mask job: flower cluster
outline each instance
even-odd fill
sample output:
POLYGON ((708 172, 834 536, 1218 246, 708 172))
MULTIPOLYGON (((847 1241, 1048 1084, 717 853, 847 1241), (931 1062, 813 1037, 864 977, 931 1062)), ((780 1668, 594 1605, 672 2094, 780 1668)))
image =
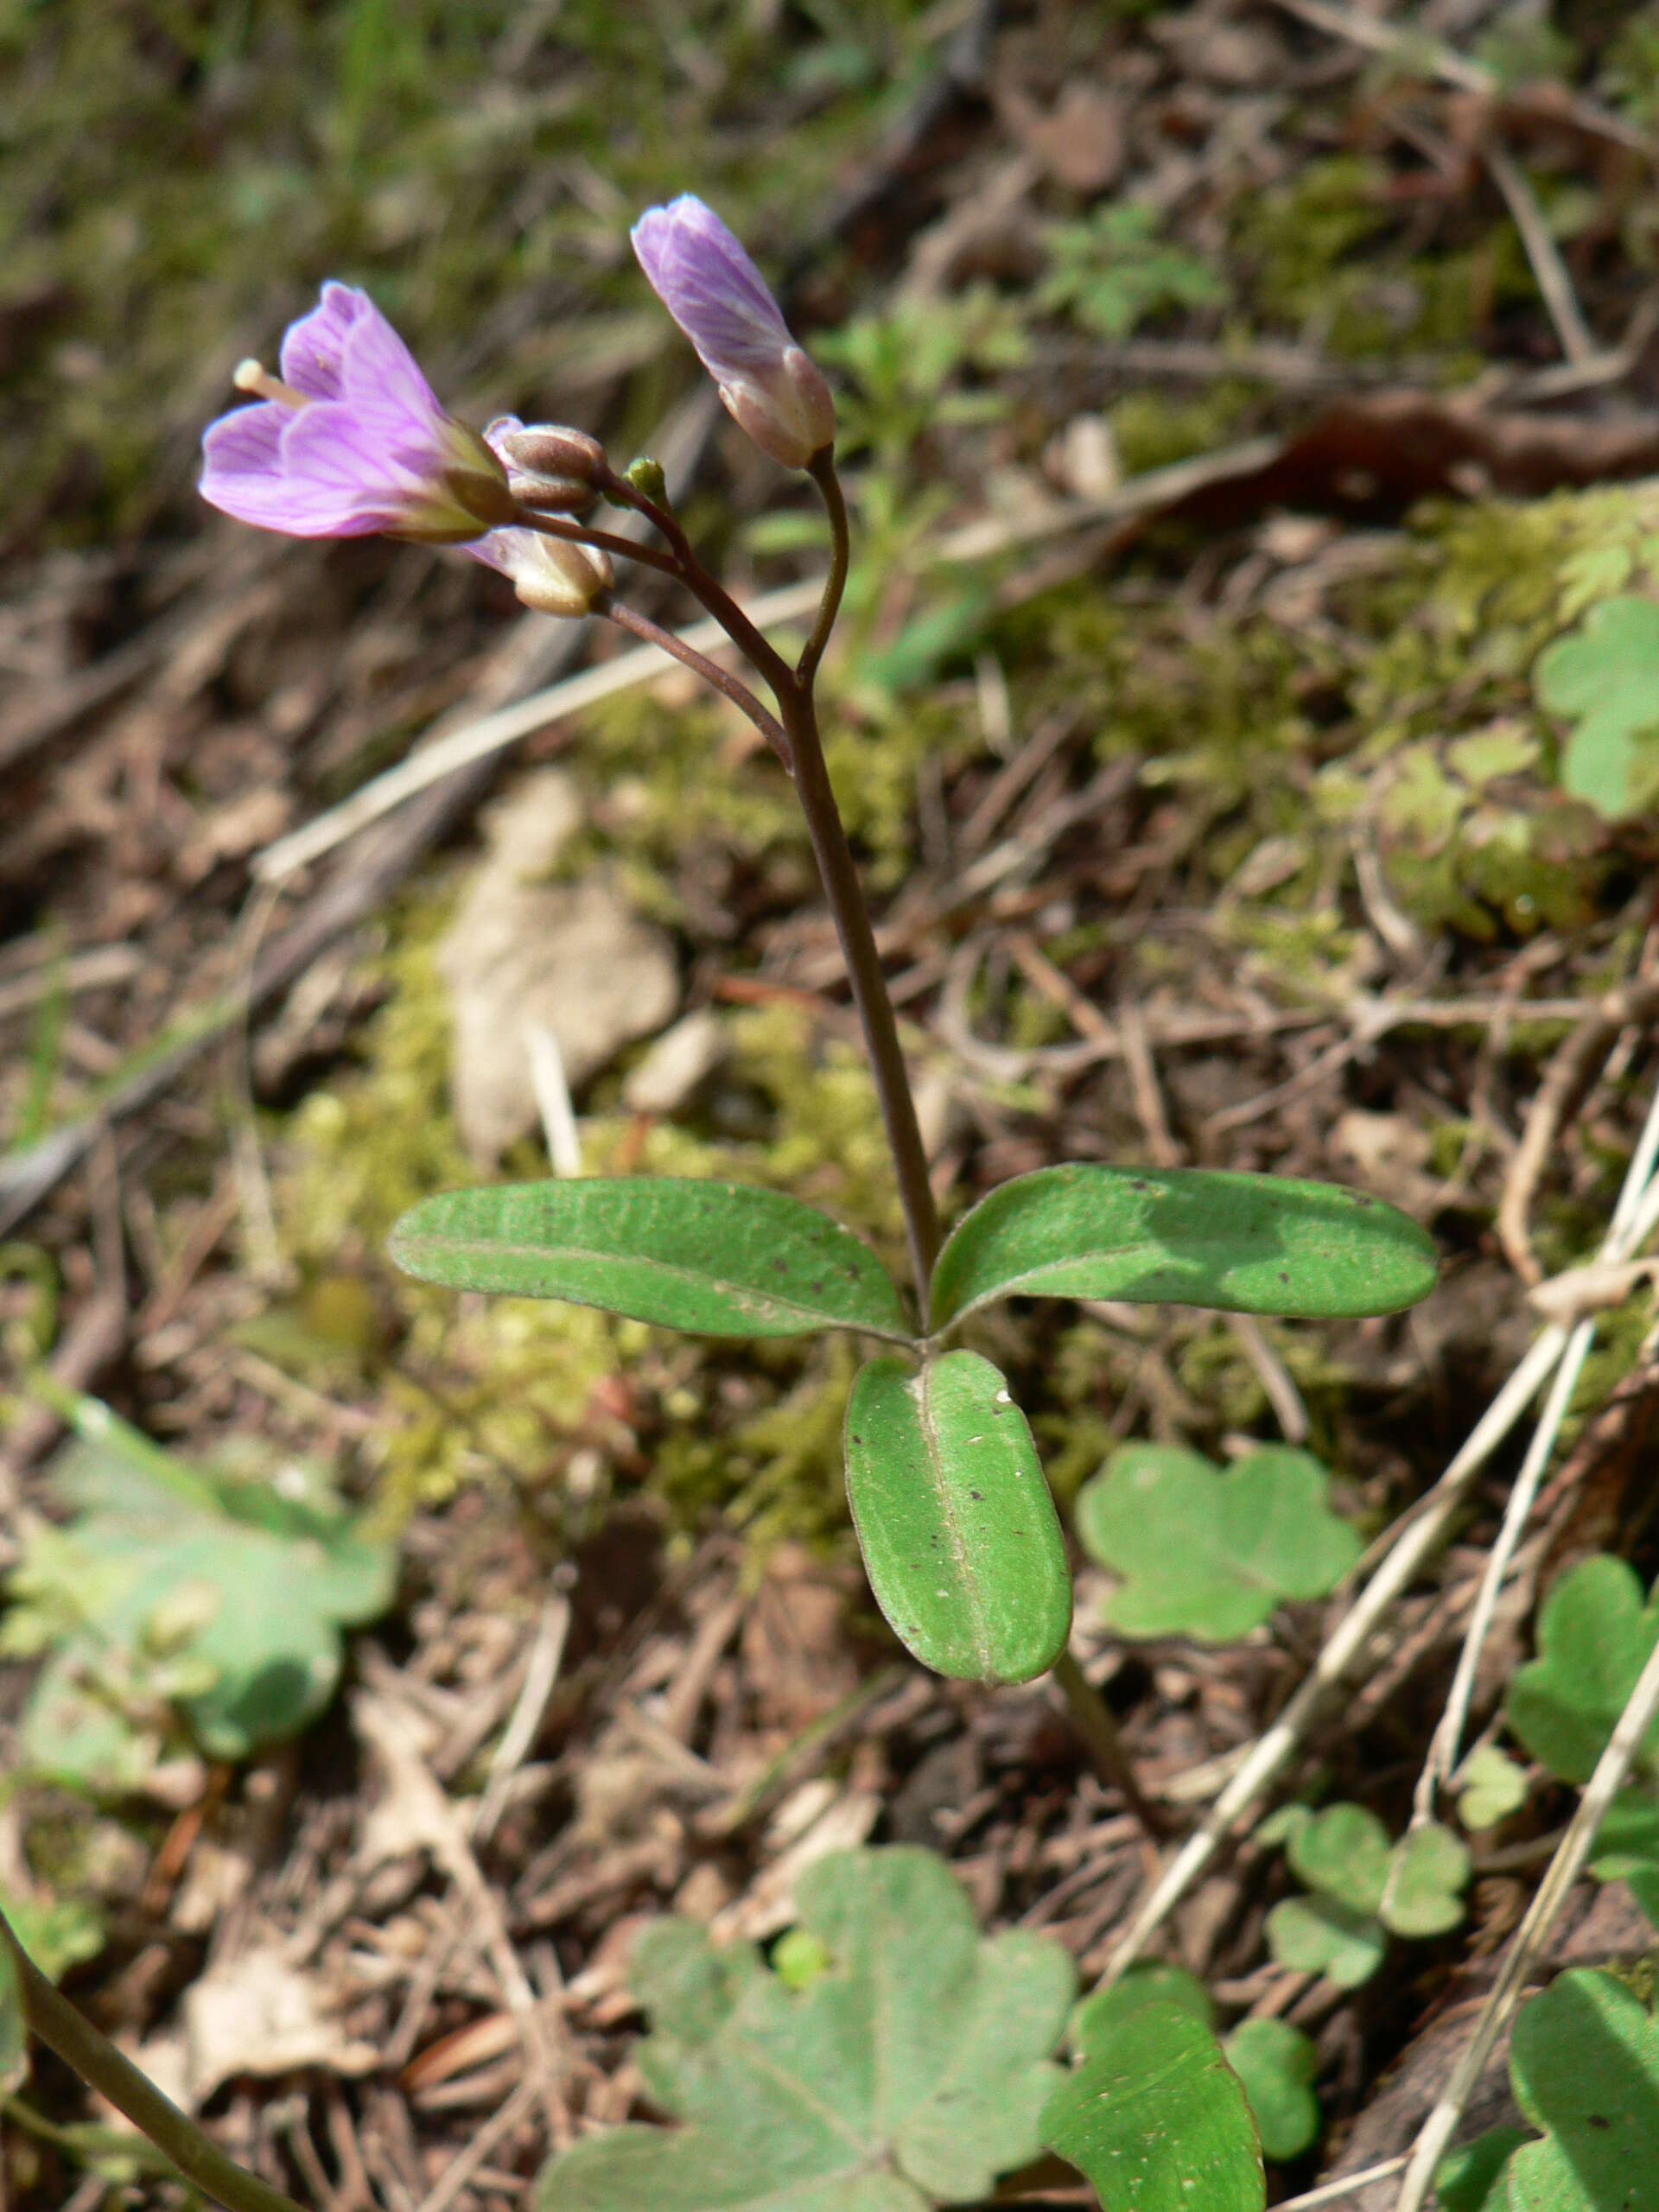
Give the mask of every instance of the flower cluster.
MULTIPOLYGON (((582 614, 602 600, 614 581, 607 553, 567 518, 583 516, 612 479, 601 447, 583 432, 499 417, 479 433, 444 410, 403 340, 364 292, 330 282, 315 308, 286 332, 275 378, 253 360, 242 363, 234 381, 257 402, 220 418, 206 432, 200 493, 213 506, 254 526, 308 538, 382 534, 456 548, 507 575, 524 603, 554 614, 582 614)), ((687 194, 643 216, 632 236, 644 273, 695 348, 733 416, 760 448, 790 467, 806 467, 834 442, 834 402, 822 374, 793 340, 763 278, 734 236, 702 203, 687 194)))

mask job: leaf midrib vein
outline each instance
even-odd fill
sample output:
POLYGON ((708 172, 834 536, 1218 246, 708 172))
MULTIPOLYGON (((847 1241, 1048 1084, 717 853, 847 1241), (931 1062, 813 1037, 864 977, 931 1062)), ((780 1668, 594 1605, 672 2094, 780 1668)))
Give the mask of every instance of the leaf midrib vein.
POLYGON ((827 1319, 905 1344, 910 1338, 892 1325, 855 1319, 840 1319, 827 1307, 808 1306, 763 1287, 748 1285, 652 1255, 626 1255, 568 1243, 552 1245, 494 1239, 482 1241, 430 1233, 403 1239, 400 1251, 414 1259, 428 1253, 556 1262, 565 1259, 613 1268, 639 1267, 652 1270, 683 1285, 722 1292, 741 1306, 767 1309, 821 1325, 827 1319))

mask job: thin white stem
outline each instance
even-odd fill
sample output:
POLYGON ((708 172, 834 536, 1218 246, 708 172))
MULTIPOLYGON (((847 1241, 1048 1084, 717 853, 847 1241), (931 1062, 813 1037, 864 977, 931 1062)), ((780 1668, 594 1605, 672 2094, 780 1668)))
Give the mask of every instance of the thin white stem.
POLYGON ((1502 1969, 1442 2095, 1428 2114, 1411 2155, 1395 2212, 1421 2212, 1442 2158, 1501 2035, 1517 2007, 1524 1984, 1542 1952, 1566 1898, 1589 1858, 1599 1828, 1659 1713, 1659 1652, 1657 1646, 1645 1664, 1586 1787, 1568 1829, 1510 1948, 1502 1969))
POLYGON ((1333 2203, 1377 2182, 1389 2178, 1403 2169, 1408 2160, 1404 2153, 1374 2164, 1352 2174, 1319 2184, 1313 2189, 1283 2202, 1276 2209, 1276 2212, 1314 2212, 1314 2208, 1333 2203))
POLYGON ((1513 1484, 1500 1531, 1491 1552, 1463 1643, 1452 1683, 1414 1796, 1413 1827, 1432 1821, 1437 1796, 1456 1766, 1481 1656, 1510 1562, 1528 1521, 1563 1420, 1595 1336, 1595 1324, 1586 1319, 1573 1327, 1520 1470, 1513 1484))
POLYGON ((1183 1845, 1137 1915, 1109 1964, 1103 1980, 1112 1982, 1133 1962, 1214 1854, 1221 1841, 1287 1762, 1327 1693, 1340 1684, 1417 1572, 1442 1541, 1478 1471, 1512 1430, 1559 1362, 1567 1341, 1567 1331, 1554 1324, 1543 1330, 1433 1490, 1398 1525, 1397 1541, 1320 1652, 1313 1669, 1224 1790, 1201 1828, 1183 1845))
MULTIPOLYGON (((1587 1315, 1573 1325, 1533 1438, 1511 1491, 1502 1527, 1488 1561, 1465 1635, 1445 1709, 1438 1724, 1414 1798, 1413 1826, 1432 1820, 1436 1796, 1455 1768, 1482 1654, 1508 1571, 1529 1518, 1572 1396, 1597 1333, 1598 1319, 1587 1315)), ((1625 1173, 1599 1258, 1599 1265, 1617 1264, 1631 1257, 1659 1215, 1659 1095, 1657 1090, 1625 1173)))
POLYGON ((1485 149, 1485 163, 1507 205, 1527 254, 1537 285, 1568 363, 1580 367, 1598 358, 1600 348, 1585 321, 1568 272, 1540 205, 1524 173, 1503 149, 1493 144, 1485 149))

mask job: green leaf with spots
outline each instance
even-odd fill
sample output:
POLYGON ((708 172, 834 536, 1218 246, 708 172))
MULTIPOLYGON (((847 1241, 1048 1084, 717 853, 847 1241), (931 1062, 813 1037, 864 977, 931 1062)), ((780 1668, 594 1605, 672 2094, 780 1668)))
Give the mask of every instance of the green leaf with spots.
POLYGON ((1055 1942, 1015 1930, 982 1941, 964 1891, 941 1860, 923 1851, 897 1848, 830 1855, 808 1868, 798 1883, 801 1926, 831 1961, 799 1990, 767 1969, 751 1945, 717 1948, 704 1929, 685 1921, 660 1922, 640 1940, 630 1979, 652 2025, 634 2055, 652 2103, 683 2124, 671 2128, 630 2126, 587 2138, 545 2166, 535 2190, 536 2212, 908 2212, 992 2196, 999 2175, 1030 2163, 1040 2152, 1039 2117, 1061 2075, 1049 2061, 1075 1991, 1071 1961, 1055 1942))
POLYGON ((1275 1905, 1268 1916, 1265 1933, 1274 1961, 1292 1971, 1318 1975, 1341 1990, 1359 1987, 1378 1970, 1386 1951, 1387 1937, 1379 1923, 1371 1916, 1320 1896, 1290 1897, 1275 1905))
POLYGON ((960 1222, 939 1255, 931 1287, 935 1324, 941 1326, 995 1300, 1018 1295, 1188 1304, 1268 1314, 1324 1318, 1384 1313, 1413 1305, 1434 1286, 1437 1262, 1432 1241, 1413 1221, 1378 1199, 1324 1184, 1257 1174, 1074 1165, 1039 1170, 998 1186, 960 1222))
MULTIPOLYGON (((1603 1554, 1582 1561, 1558 1580, 1541 1607, 1537 1631, 1538 1656, 1516 1675, 1506 1700, 1505 1719, 1515 1735, 1558 1779, 1580 1785, 1587 1781, 1659 1637, 1659 1600, 1647 1599, 1635 1572, 1624 1560, 1603 1554)), ((1642 1746, 1639 1765, 1659 1771, 1659 1723, 1642 1746)))
POLYGON ((1562 787, 1611 819, 1624 819, 1643 810, 1659 791, 1659 605, 1649 598, 1620 594, 1593 606, 1577 633, 1557 640, 1541 655, 1534 669, 1534 694, 1544 712, 1578 722, 1563 753, 1562 787))
POLYGON ((427 1199, 402 1217, 387 1248, 396 1264, 410 1275, 452 1287, 567 1300, 668 1327, 718 1336, 766 1338, 842 1327, 906 1341, 912 1335, 897 1288, 874 1255, 852 1231, 791 1197, 760 1188, 701 1179, 641 1177, 560 1180, 453 1192, 427 1199))
POLYGON ((1327 1471, 1311 1454, 1278 1446, 1255 1452, 1224 1471, 1196 1452, 1154 1443, 1122 1446, 1080 1492, 1074 1512, 1078 1539, 1091 1558, 1124 1578, 1102 1609, 1105 1625, 1128 1637, 1188 1636, 1210 1643, 1236 1640, 1260 1626, 1282 1601, 1322 1598, 1353 1564, 1362 1549, 1358 1535, 1329 1510, 1327 1471))
POLYGON ((1261 2148, 1243 2088, 1207 2024, 1180 2002, 1154 2001, 1115 2018, 1106 2014, 1092 2028, 1077 2069, 1050 2100, 1042 2115, 1042 2139, 1054 2152, 1085 2173, 1109 2212, 1259 2212, 1266 2199, 1261 2148))
POLYGON ((1659 2203, 1659 2021, 1624 1983, 1599 1970, 1576 1968, 1567 1971, 1522 2009, 1516 2022, 1510 2056, 1511 2080, 1523 2114, 1544 2136, 1513 2151, 1509 2169, 1509 2212, 1631 2212, 1659 2203))
POLYGON ((1294 2024, 1274 2018, 1243 2021, 1224 2040, 1222 2049, 1243 2083, 1266 2157, 1282 2163, 1300 2156, 1318 2139, 1321 2111, 1312 2085, 1318 2073, 1317 2054, 1312 2040, 1294 2024))
POLYGON ((1067 2038, 1074 2051, 1081 2051, 1150 2005, 1173 2004, 1182 2007, 1207 2027, 1214 2027, 1215 2005, 1204 1984, 1186 1970, 1167 1963, 1154 1962, 1131 1967, 1117 1981, 1098 1987, 1079 2001, 1070 2024, 1067 2038))
POLYGON ((895 1357, 872 1361, 855 1378, 846 1421, 846 1476, 849 1503, 872 1588, 886 1618, 908 1650, 941 1675, 974 1680, 1020 1682, 1045 1671, 1064 1649, 1071 1621, 1071 1588, 1064 1540, 1028 1425, 995 1365, 976 1353, 960 1350, 925 1362, 918 1371, 895 1357))

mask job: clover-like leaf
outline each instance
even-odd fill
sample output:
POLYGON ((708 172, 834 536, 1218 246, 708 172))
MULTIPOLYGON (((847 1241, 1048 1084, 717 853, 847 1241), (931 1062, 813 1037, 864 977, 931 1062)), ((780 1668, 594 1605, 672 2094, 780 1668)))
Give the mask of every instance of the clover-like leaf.
POLYGON ((538 2212, 906 2212, 990 2196, 999 2174, 1029 2163, 1039 2152, 1039 2117, 1060 2075, 1047 2060, 1064 2027, 1074 1986, 1072 1965, 1056 1942, 1014 1930, 982 1941, 964 1891, 941 1860, 921 1850, 896 1848, 829 1855, 806 1870, 798 1885, 801 1923, 832 1961, 798 1989, 768 1970, 751 1945, 718 1949, 704 1929, 679 1920, 650 1929, 637 1948, 631 1980, 653 2024, 635 2057, 653 2102, 685 2124, 670 2128, 631 2126, 585 2139, 543 2168, 534 2198, 538 2212))
POLYGON ((1009 1682, 1026 1681, 1048 1669, 1065 1645, 1071 1615, 1071 1582, 1063 1536, 1028 1425, 996 1367, 978 1354, 959 1350, 926 1361, 918 1372, 893 1356, 869 1362, 855 1377, 846 1419, 846 1476, 849 1500, 872 1589, 895 1634, 923 1663, 948 1676, 1009 1682))
POLYGON ((1576 1968, 1567 1971, 1521 2011, 1515 2027, 1510 2059, 1512 2082, 1522 2112, 1544 2137, 1513 2150, 1509 2168, 1510 2212, 1631 2212, 1659 2202, 1659 2021, 1625 1984, 1600 1970, 1576 1968))
POLYGON ((455 1287, 565 1300, 685 1331, 747 1338, 785 1336, 817 1329, 849 1328, 907 1341, 911 1335, 897 1288, 874 1255, 849 1229, 784 1193, 712 1180, 639 1177, 580 1179, 455 1191, 423 1200, 397 1222, 387 1248, 397 1266, 412 1276, 455 1287))
POLYGON ((1659 1796, 1651 1783, 1627 1789, 1613 1800, 1603 1819, 1596 1838, 1591 1872, 1601 1882, 1624 1879, 1643 1911, 1659 1927, 1659 1796))
POLYGON ((1041 2121, 1043 2141, 1088 2177, 1111 2212, 1261 2212, 1266 2194, 1260 2144, 1243 2086, 1208 2025, 1183 2003, 1161 2000, 1132 2007, 1125 2016, 1100 2015, 1092 2027, 1078 2067, 1049 2100, 1041 2121))
POLYGON ((1261 1625, 1281 1602, 1325 1596, 1357 1558, 1362 1546, 1356 1533, 1328 1509, 1326 1471, 1308 1453, 1276 1446, 1254 1452, 1224 1471, 1200 1455, 1179 1447, 1140 1443, 1121 1446, 1079 1493, 1075 1511, 1077 1535, 1090 1557, 1124 1578, 1103 1607, 1103 1624, 1120 1634, 1135 1637, 1188 1636, 1210 1643, 1236 1640, 1261 1625))
POLYGON ((959 1223, 938 1257, 931 1293, 935 1324, 941 1326, 997 1298, 1034 1295, 1187 1304, 1276 1315, 1325 1318, 1390 1312, 1416 1302, 1433 1287, 1438 1267, 1432 1239, 1407 1217, 1373 1197, 1319 1183, 1230 1172, 1071 1165, 1039 1170, 998 1185, 959 1223))
POLYGON ((1374 1974, 1382 1963, 1387 1947, 1386 1935, 1375 1917, 1325 1897, 1314 1895, 1285 1898, 1270 1910, 1265 1926, 1269 1951, 1275 1962, 1293 1971, 1317 1974, 1342 1990, 1359 1987, 1374 1974))
POLYGON ((1223 2042, 1224 2054, 1243 2083, 1265 2156, 1281 2163, 1294 2158, 1309 2148, 1318 2137, 1320 2125, 1319 2105, 1312 2086, 1318 2071, 1317 2052, 1311 2038, 1291 2023, 1271 2018, 1243 2020, 1223 2042))
MULTIPOLYGON (((1559 1780, 1581 1785, 1587 1781, 1659 1637, 1659 1599, 1644 1600, 1642 1586, 1633 1569, 1618 1558, 1601 1554, 1579 1563, 1556 1583, 1541 1607, 1537 1630, 1538 1656, 1518 1672, 1508 1693, 1504 1716, 1516 1736, 1559 1780)), ((1639 1763, 1651 1770, 1659 1765, 1658 1722, 1644 1740, 1639 1763)))
POLYGON ((1441 1934, 1458 1925, 1465 1913, 1462 1895, 1470 1878, 1472 1865, 1467 1847, 1452 1831, 1433 1822, 1412 1828, 1393 1848, 1377 1914, 1386 1929, 1403 1937, 1422 1939, 1441 1934))
POLYGON ((392 1547, 368 1537, 319 1479, 292 1465, 283 1483, 240 1479, 179 1463, 91 1401, 81 1400, 73 1410, 81 1439, 55 1462, 51 1478, 60 1500, 79 1510, 67 1528, 32 1533, 10 1587, 23 1617, 8 1632, 48 1651, 22 1716, 19 1746, 35 1771, 98 1790, 121 1789, 139 1782, 160 1745, 156 1715, 171 1707, 209 1757, 230 1760, 298 1732, 321 1711, 334 1693, 343 1660, 342 1628, 373 1618, 391 1600, 397 1560, 392 1547))
POLYGON ((1491 2130, 1448 2153, 1436 2171, 1435 2190, 1442 2212, 1510 2212, 1508 2182, 1510 2156, 1516 2148, 1529 2139, 1523 2131, 1504 2125, 1491 2130))
POLYGON ((1310 1888, 1357 1912, 1376 1915, 1389 1880, 1392 1847, 1384 1825, 1363 1807, 1344 1802, 1325 1808, 1290 1836, 1287 1853, 1294 1870, 1310 1888))
POLYGON ((1647 598, 1621 594, 1592 606, 1578 633, 1557 640, 1540 656, 1534 671, 1534 693, 1545 712, 1579 722, 1562 755, 1563 788, 1612 819, 1624 818, 1646 806, 1659 788, 1659 605, 1647 598))
POLYGON ((1526 1799, 1528 1785, 1525 1770, 1495 1745, 1478 1745, 1463 1764, 1458 1780, 1458 1807, 1459 1818, 1465 1828, 1476 1833, 1496 1826, 1520 1808, 1526 1799))

